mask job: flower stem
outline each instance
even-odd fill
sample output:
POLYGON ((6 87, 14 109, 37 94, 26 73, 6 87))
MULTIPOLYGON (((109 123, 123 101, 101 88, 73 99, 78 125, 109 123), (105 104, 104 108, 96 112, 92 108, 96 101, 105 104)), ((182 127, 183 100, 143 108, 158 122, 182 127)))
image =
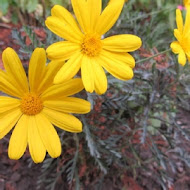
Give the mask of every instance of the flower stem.
POLYGON ((136 64, 144 62, 149 60, 150 59, 151 59, 158 56, 166 53, 172 50, 170 49, 166 49, 168 50, 165 50, 159 53, 152 56, 148 57, 144 59, 142 59, 136 62, 136 64))

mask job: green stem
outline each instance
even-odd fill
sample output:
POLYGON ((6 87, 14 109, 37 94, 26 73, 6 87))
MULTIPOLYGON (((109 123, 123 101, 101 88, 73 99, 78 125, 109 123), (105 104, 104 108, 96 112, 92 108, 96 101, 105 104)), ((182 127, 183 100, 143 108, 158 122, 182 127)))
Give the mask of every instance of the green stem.
POLYGON ((150 59, 151 59, 158 56, 166 53, 172 50, 170 49, 166 49, 168 50, 165 50, 161 52, 150 57, 148 57, 144 59, 142 59, 136 62, 136 64, 144 62, 149 60, 150 59))

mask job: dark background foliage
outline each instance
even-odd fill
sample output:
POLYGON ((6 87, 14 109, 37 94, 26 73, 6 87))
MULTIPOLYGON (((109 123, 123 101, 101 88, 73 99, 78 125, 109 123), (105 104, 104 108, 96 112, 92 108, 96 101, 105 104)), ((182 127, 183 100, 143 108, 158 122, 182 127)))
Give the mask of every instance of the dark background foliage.
MULTIPOLYGON (((129 33, 137 35, 142 38, 143 46, 137 51, 132 53, 136 60, 135 75, 131 81, 120 81, 107 74, 109 85, 108 90, 103 96, 81 92, 78 96, 89 100, 92 105, 92 111, 88 114, 79 117, 83 123, 83 133, 75 134, 64 132, 58 129, 62 144, 62 155, 56 159, 47 157, 43 164, 35 165, 27 152, 20 161, 9 161, 6 152, 9 136, 1 142, 1 148, 2 156, 0 160, 1 167, 0 172, 0 178, 5 189, 46 189, 50 190, 69 189, 90 189, 94 190, 105 189, 123 190, 128 189, 138 190, 145 189, 151 190, 168 189, 173 190, 190 189, 189 179, 190 155, 189 143, 190 137, 190 74, 190 67, 188 63, 182 68, 177 62, 177 56, 170 51, 170 43, 174 40, 173 33, 175 26, 175 10, 181 2, 176 0, 130 0, 125 5, 121 15, 114 27, 104 37, 122 33, 129 33), (25 181, 30 181, 31 185, 26 187, 25 181), (11 176, 8 181, 7 176, 11 176)), ((50 13, 50 9, 53 4, 62 4, 72 12, 70 1, 55 0, 43 1, 26 1, 12 0, 6 1, 2 0, 0 4, 1 16, 0 28, 1 32, 0 53, 7 46, 15 47, 27 69, 28 58, 35 47, 46 47, 56 41, 61 40, 45 28, 44 19, 50 13), (7 32, 11 33, 8 37, 12 40, 7 42, 3 35, 7 32)), ((103 6, 106 6, 107 1, 103 1, 103 6)))

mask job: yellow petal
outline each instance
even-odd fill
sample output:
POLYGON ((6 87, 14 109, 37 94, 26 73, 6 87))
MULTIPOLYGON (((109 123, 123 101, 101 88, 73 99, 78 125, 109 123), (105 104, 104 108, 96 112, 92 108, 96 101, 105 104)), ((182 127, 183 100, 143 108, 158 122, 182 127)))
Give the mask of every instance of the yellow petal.
POLYGON ((173 41, 175 42, 172 42, 170 46, 171 48, 173 53, 178 54, 182 51, 183 51, 181 46, 178 41, 173 41))
POLYGON ((109 37, 102 40, 103 48, 103 49, 116 52, 129 52, 134 51, 141 47, 142 43, 141 39, 138 37, 134 35, 128 34, 124 34, 122 35, 118 35, 109 37))
POLYGON ((93 32, 94 31, 99 17, 101 13, 102 7, 102 0, 87 0, 87 6, 89 11, 88 15, 90 20, 90 32, 93 32))
POLYGON ((94 90, 94 74, 92 62, 92 58, 85 56, 83 56, 81 68, 81 74, 83 83, 86 91, 92 93, 94 90))
POLYGON ((74 54, 64 65, 58 72, 54 79, 54 83, 56 84, 63 83, 63 82, 72 78, 76 75, 79 70, 81 66, 81 62, 83 55, 82 53, 78 52, 74 54))
POLYGON ((190 9, 187 9, 185 20, 184 30, 184 34, 187 34, 187 32, 189 36, 190 28, 190 9))
POLYGON ((89 112, 91 107, 89 102, 85 100, 78 98, 70 97, 66 97, 59 100, 48 100, 44 101, 44 106, 50 109, 51 109, 62 112, 69 113, 73 113, 84 114, 89 112))
POLYGON ((181 64, 183 67, 186 63, 186 56, 184 52, 185 51, 181 51, 178 56, 178 60, 179 64, 181 64))
POLYGON ((58 99, 64 97, 70 96, 75 94, 81 91, 84 87, 82 83, 82 80, 78 78, 74 78, 76 79, 72 79, 67 81, 63 83, 58 85, 54 85, 50 87, 46 90, 43 92, 41 96, 42 100, 53 99, 58 99))
POLYGON ((9 143, 8 154, 10 159, 16 159, 16 160, 21 158, 25 151, 27 146, 28 138, 28 120, 29 120, 27 115, 22 115, 14 129, 11 136, 9 143))
POLYGON ((56 157, 60 156, 61 152, 61 143, 58 135, 55 129, 47 118, 42 114, 39 114, 35 116, 36 120, 37 127, 41 138, 44 145, 47 150, 47 151, 52 158, 56 158, 56 157))
POLYGON ((30 91, 33 92, 37 92, 38 90, 39 85, 43 79, 46 71, 46 53, 44 49, 42 48, 36 48, 32 54, 29 65, 29 77, 30 91))
POLYGON ((35 163, 39 163, 43 161, 46 155, 46 150, 44 145, 42 141, 42 139, 39 133, 37 125, 36 116, 28 116, 28 140, 29 150, 32 158, 35 163))
POLYGON ((100 56, 99 59, 101 65, 111 74, 115 77, 121 80, 131 80, 129 79, 133 78, 133 70, 126 64, 117 60, 116 60, 109 56, 106 51, 102 51, 100 56))
MULTIPOLYGON (((111 0, 105 9, 104 9, 97 22, 96 27, 96 32, 101 35, 105 33, 114 25, 118 18, 120 14, 124 4, 124 0, 112 0, 112 2, 111 0)), ((74 0, 76 1, 78 0, 74 0)))
POLYGON ((4 71, 0 70, 0 90, 7 94, 12 96, 21 98, 22 97, 24 92, 23 92, 21 88, 19 88, 16 86, 15 85, 15 80, 9 77, 4 71))
POLYGON ((81 35, 81 31, 78 25, 73 16, 68 10, 63 7, 59 5, 55 5, 51 10, 51 12, 52 16, 56 17, 62 20, 63 21, 63 25, 66 27, 68 27, 68 26, 73 30, 70 30, 76 33, 76 34, 81 35))
POLYGON ((93 70, 95 79, 94 77, 94 80, 95 92, 100 95, 105 93, 107 89, 107 78, 105 74, 104 69, 103 70, 102 66, 100 66, 97 60, 92 60, 93 70))
POLYGON ((88 33, 90 28, 90 19, 88 7, 87 2, 86 0, 71 0, 72 6, 77 19, 84 33, 88 33))
POLYGON ((174 29, 174 35, 179 42, 181 41, 182 37, 182 36, 179 31, 178 29, 174 29))
POLYGON ((81 49, 79 44, 67 41, 60 41, 62 42, 57 42, 49 46, 46 51, 49 59, 52 60, 58 60, 58 59, 62 60, 66 60, 70 59, 71 56, 81 49))
POLYGON ((190 52, 186 52, 186 55, 189 62, 190 62, 190 52))
POLYGON ((9 111, 16 108, 20 106, 20 100, 14 98, 2 96, 0 96, 0 118, 2 117, 2 113, 9 111))
POLYGON ((121 52, 112 52, 106 51, 106 54, 113 58, 114 59, 120 61, 118 62, 122 62, 128 65, 129 67, 134 68, 135 66, 135 60, 129 53, 121 52))
POLYGON ((53 81, 55 76, 60 69, 64 64, 64 61, 58 62, 60 61, 52 61, 47 65, 46 69, 46 73, 41 82, 39 85, 38 89, 38 93, 41 94, 43 92, 49 87, 53 85, 53 81))
POLYGON ((180 33, 182 34, 183 32, 183 20, 182 15, 180 9, 176 9, 176 21, 177 27, 180 33))
POLYGON ((66 21, 59 17, 51 16, 46 19, 45 23, 48 28, 49 29, 54 33, 62 38, 75 43, 80 43, 83 37, 83 34, 81 32, 77 32, 73 26, 72 26, 66 21))
POLYGON ((11 48, 6 48, 3 52, 2 57, 5 69, 9 78, 14 80, 14 84, 18 89, 24 93, 24 92, 28 92, 28 83, 25 71, 19 58, 15 51, 11 48))
POLYGON ((82 131, 82 125, 81 121, 77 119, 77 118, 72 115, 60 112, 46 108, 44 108, 42 112, 49 120, 52 123, 56 126, 66 131, 70 132, 77 133, 82 131))
POLYGON ((12 110, 7 113, 7 114, 0 118, 0 139, 2 139, 14 126, 21 116, 22 114, 20 108, 18 108, 13 110, 12 110))
POLYGON ((186 6, 187 5, 189 0, 183 0, 183 4, 186 6))

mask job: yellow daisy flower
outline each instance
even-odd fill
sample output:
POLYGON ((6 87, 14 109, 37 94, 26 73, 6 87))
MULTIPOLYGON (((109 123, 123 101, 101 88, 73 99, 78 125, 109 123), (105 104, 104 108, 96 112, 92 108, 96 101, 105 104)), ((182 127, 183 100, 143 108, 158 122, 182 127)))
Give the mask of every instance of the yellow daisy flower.
POLYGON ((60 68, 62 64, 50 62, 46 67, 46 54, 44 49, 40 48, 36 48, 33 53, 30 60, 28 72, 29 77, 27 78, 21 62, 19 58, 13 49, 7 48, 2 55, 4 66, 6 71, 0 70, 0 90, 9 95, 11 97, 4 96, 0 96, 0 138, 2 138, 15 126, 10 139, 8 151, 8 154, 11 159, 17 159, 21 158, 25 151, 28 144, 31 156, 34 162, 38 163, 43 161, 47 151, 52 158, 60 156, 61 152, 61 145, 60 140, 56 131, 52 124, 64 130, 71 132, 82 132, 82 123, 75 117, 68 113, 78 113, 83 114, 90 111, 90 102, 78 98, 68 97, 80 91, 84 88, 81 79, 72 79, 59 85, 53 85, 53 79, 55 75, 60 68))
POLYGON ((104 68, 115 77, 121 80, 130 80, 133 76, 133 71, 132 69, 135 65, 135 60, 128 52, 132 52, 140 47, 142 42, 140 38, 134 35, 126 34, 108 37, 101 40, 101 36, 107 32, 114 24, 118 18, 124 5, 125 0, 111 0, 101 14, 102 6, 102 0, 71 0, 74 12, 78 22, 77 23, 70 12, 69 12, 63 7, 56 5, 52 8, 51 13, 52 16, 48 17, 45 22, 47 27, 53 32, 59 36, 65 39, 65 41, 58 42, 51 45, 47 48, 47 52, 49 60, 57 60, 61 61, 68 60, 65 64, 59 71, 54 79, 54 83, 57 84, 65 80, 72 78, 81 68, 81 74, 83 83, 86 90, 91 93, 94 91, 99 94, 103 94, 107 89, 107 78, 104 71, 104 68))
POLYGON ((186 60, 187 58, 189 62, 190 60, 190 12, 188 9, 186 15, 185 24, 183 24, 183 20, 182 15, 180 9, 177 9, 176 12, 176 19, 177 29, 174 29, 174 36, 176 37, 177 41, 172 42, 170 46, 173 52, 173 53, 178 54, 178 60, 179 64, 183 65, 183 67, 186 63, 186 60))
POLYGON ((186 8, 190 8, 190 0, 183 0, 184 5, 186 8))

